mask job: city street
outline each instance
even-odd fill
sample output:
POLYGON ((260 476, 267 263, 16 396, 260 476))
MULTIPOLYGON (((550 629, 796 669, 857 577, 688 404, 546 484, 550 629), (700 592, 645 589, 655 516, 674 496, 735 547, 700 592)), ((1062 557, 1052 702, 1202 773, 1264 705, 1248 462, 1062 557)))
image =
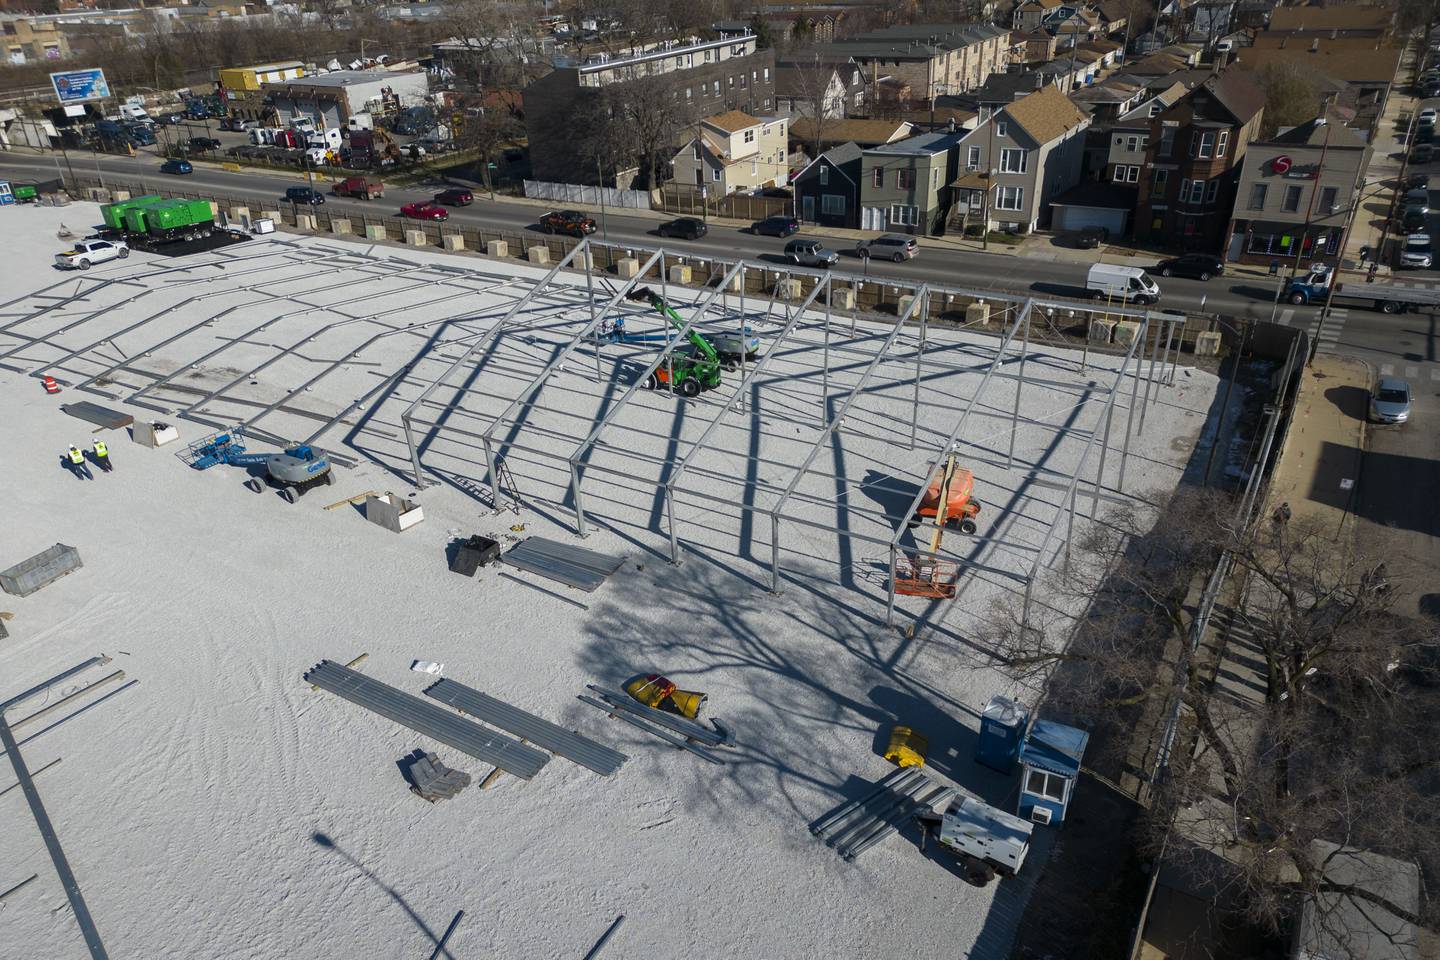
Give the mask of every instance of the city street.
MULTIPOLYGON (((1063 297, 1081 297, 1087 268, 1082 262, 1020 259, 1012 255, 962 250, 921 239, 921 256, 905 263, 875 262, 867 267, 872 275, 1063 297)), ((277 206, 286 187, 304 183, 298 176, 254 170, 235 172, 197 164, 192 175, 173 177, 159 173, 160 159, 143 152, 135 159, 71 152, 69 162, 76 175, 142 183, 148 189, 165 187, 202 193, 208 191, 277 206)), ((1319 310, 1274 303, 1276 281, 1252 276, 1223 277, 1210 282, 1173 278, 1162 280, 1162 307, 1274 320, 1283 324, 1315 324, 1319 310)), ((709 234, 697 241, 666 239, 669 248, 714 257, 746 256, 779 261, 786 241, 775 237, 753 236, 729 222, 713 224, 709 234)), ((519 230, 531 228, 547 208, 526 201, 491 201, 468 182, 477 195, 473 207, 450 209, 451 222, 467 226, 519 230)), ((654 232, 663 215, 633 212, 596 214, 604 241, 654 246, 662 242, 654 232)), ((449 183, 438 181, 426 187, 388 188, 383 202, 327 197, 327 209, 394 217, 403 203, 427 199, 449 183)), ((0 174, 34 178, 56 175, 55 156, 11 152, 0 158, 0 174)), ((853 255, 854 240, 828 236, 826 244, 841 253, 841 268, 855 273, 867 270, 866 262, 853 255)), ((1337 335, 1346 320, 1346 311, 1337 311, 1321 337, 1337 335)), ((318 173, 315 181, 323 188, 329 179, 318 173)), ((825 237, 824 232, 806 231, 807 235, 825 237)))

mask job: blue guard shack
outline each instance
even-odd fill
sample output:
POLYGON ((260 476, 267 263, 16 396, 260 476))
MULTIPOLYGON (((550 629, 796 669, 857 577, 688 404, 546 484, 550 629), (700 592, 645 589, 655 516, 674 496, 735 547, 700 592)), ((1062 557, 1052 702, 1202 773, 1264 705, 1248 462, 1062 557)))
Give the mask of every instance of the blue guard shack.
POLYGON ((1049 720, 1037 720, 1031 728, 1018 757, 1022 770, 1022 779, 1017 812, 1021 817, 1042 824, 1057 824, 1063 821, 1077 780, 1088 739, 1088 732, 1049 720))
POLYGON ((980 720, 980 729, 976 749, 976 761, 1005 774, 1012 773, 1019 754, 1030 714, 1020 702, 994 694, 983 709, 980 720))

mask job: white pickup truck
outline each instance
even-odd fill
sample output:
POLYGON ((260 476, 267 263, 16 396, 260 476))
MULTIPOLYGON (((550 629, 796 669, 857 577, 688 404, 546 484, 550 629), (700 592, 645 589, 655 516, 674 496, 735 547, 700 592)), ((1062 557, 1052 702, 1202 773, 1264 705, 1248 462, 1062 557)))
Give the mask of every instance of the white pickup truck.
POLYGON ((86 270, 93 264, 115 259, 123 259, 129 256, 130 250, 124 242, 95 239, 78 240, 70 250, 56 255, 55 260, 57 266, 63 269, 75 269, 86 270))

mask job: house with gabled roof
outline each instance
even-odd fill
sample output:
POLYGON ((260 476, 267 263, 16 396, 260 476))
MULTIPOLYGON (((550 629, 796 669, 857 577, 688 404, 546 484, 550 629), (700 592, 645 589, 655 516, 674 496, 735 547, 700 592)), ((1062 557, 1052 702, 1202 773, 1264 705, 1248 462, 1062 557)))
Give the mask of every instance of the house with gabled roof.
POLYGON ((685 139, 672 161, 676 182, 705 187, 713 195, 747 192, 769 185, 783 186, 788 180, 788 120, 784 118, 756 118, 736 109, 700 120, 693 135, 685 139))
POLYGON ((1028 232, 1049 224, 1049 200, 1080 181, 1086 130, 1091 122, 1089 116, 1056 87, 1048 85, 992 112, 958 144, 958 177, 951 183, 952 204, 965 206, 989 227, 1028 232))
POLYGON ((824 152, 795 175, 792 183, 797 211, 802 222, 837 228, 855 229, 859 228, 863 150, 851 142, 836 146, 824 152))

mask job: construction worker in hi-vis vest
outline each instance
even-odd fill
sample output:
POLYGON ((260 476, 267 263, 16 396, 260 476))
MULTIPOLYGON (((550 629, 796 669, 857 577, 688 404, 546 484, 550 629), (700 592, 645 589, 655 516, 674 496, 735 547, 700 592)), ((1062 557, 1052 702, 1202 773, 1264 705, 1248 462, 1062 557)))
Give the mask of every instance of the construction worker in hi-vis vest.
POLYGON ((83 455, 79 449, 72 444, 67 451, 67 466, 77 478, 86 479, 93 479, 83 455))
POLYGON ((108 448, 104 441, 96 438, 93 442, 93 453, 96 464, 105 472, 110 472, 112 465, 108 453, 108 448))

